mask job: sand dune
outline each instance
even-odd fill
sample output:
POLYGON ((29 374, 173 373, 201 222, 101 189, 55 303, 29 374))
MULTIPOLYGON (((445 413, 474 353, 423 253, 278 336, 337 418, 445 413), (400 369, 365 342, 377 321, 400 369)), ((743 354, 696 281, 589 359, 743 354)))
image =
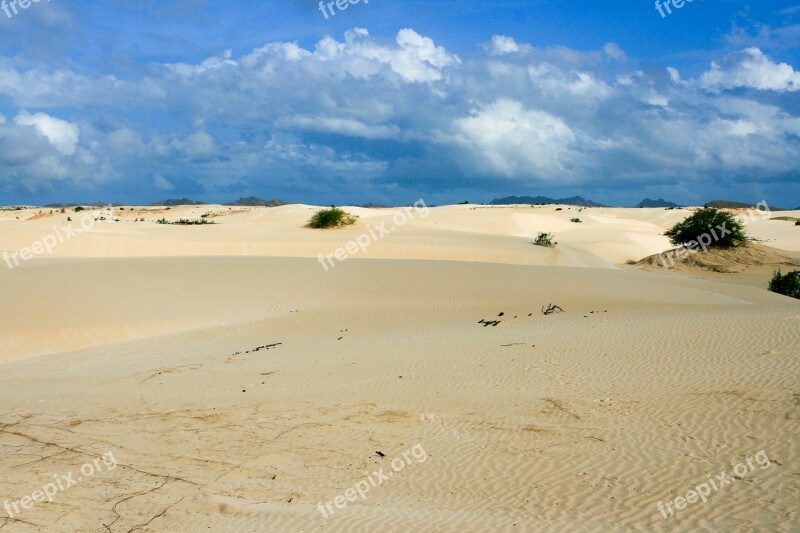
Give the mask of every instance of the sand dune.
MULTIPOLYGON (((44 256, 0 271, 1 311, 0 440, 0 503, 17 501, 52 481, 111 451, 117 463, 9 519, 0 510, 0 528, 10 531, 610 531, 793 531, 799 526, 800 310, 797 301, 764 291, 768 272, 757 281, 744 275, 647 272, 620 264, 670 248, 661 233, 689 211, 509 207, 453 206, 431 209, 429 216, 409 222, 362 252, 325 272, 316 259, 393 216, 394 210, 351 209, 361 217, 357 226, 337 231, 315 231, 302 227, 313 206, 243 209, 204 206, 160 211, 122 211, 122 222, 102 223, 44 256), (657 507, 763 450, 771 461, 665 520, 657 507), (392 474, 392 461, 417 445, 425 454, 326 519, 319 509, 377 470, 392 474), (131 219, 196 217, 218 211, 214 227, 163 226, 131 219), (560 244, 551 250, 529 244, 537 231, 554 231, 560 244), (544 316, 541 307, 555 302, 565 311, 544 316)), ((15 250, 43 237, 67 215, 0 212, 0 249, 15 250)), ((752 231, 791 258, 800 242, 785 221, 754 221, 752 231)))

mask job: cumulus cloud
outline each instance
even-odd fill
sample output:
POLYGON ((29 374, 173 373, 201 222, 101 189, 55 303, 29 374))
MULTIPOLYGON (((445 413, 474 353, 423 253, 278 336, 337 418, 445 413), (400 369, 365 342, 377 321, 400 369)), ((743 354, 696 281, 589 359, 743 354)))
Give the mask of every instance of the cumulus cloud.
POLYGON ((514 38, 500 35, 493 35, 491 42, 486 48, 490 55, 501 55, 518 52, 519 51, 519 47, 514 38))
POLYGON ((23 111, 16 116, 14 120, 16 124, 24 126, 33 126, 42 135, 47 138, 52 145, 64 155, 71 155, 75 153, 79 139, 80 131, 77 125, 59 119, 43 113, 37 113, 32 115, 25 111, 23 111))
POLYGON ((173 192, 246 193, 249 186, 306 199, 307 193, 335 194, 347 185, 388 195, 425 187, 445 190, 454 180, 477 189, 495 188, 498 180, 509 187, 560 184, 611 186, 626 183, 692 183, 712 179, 766 179, 800 169, 800 121, 790 95, 800 84, 797 70, 752 48, 720 57, 708 71, 694 78, 675 69, 636 65, 618 45, 609 42, 598 50, 581 51, 562 47, 540 48, 500 35, 462 58, 412 28, 399 31, 393 40, 377 40, 365 29, 355 28, 339 39, 329 36, 306 48, 295 42, 271 42, 238 56, 228 50, 196 62, 153 64, 135 75, 87 74, 38 66, 25 69, 0 56, 0 111, 15 119, 0 120, 0 186, 44 190, 69 181, 84 187, 115 180, 136 191, 142 178, 146 188, 173 192))
POLYGON ((471 113, 470 117, 460 118, 455 121, 456 138, 479 163, 485 173, 511 177, 530 174, 549 180, 558 179, 566 170, 565 165, 570 146, 576 139, 575 133, 559 118, 539 110, 525 108, 521 102, 505 99, 501 99, 471 113))
POLYGON ((795 91, 800 90, 800 73, 789 64, 772 62, 760 49, 751 47, 741 51, 727 55, 721 60, 712 62, 711 70, 703 73, 700 79, 701 86, 709 90, 716 91, 737 88, 750 88, 759 90, 784 91, 795 91))
POLYGON ((587 99, 602 99, 608 97, 613 90, 604 81, 596 79, 591 73, 563 69, 548 63, 542 63, 528 68, 528 73, 532 82, 548 95, 558 95, 564 92, 587 99))

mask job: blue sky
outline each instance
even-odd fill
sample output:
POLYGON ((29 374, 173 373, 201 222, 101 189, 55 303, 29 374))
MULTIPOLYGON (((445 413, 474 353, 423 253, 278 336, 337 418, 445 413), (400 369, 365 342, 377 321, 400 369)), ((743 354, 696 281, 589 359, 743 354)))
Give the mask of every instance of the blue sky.
POLYGON ((103 200, 139 203, 184 196, 215 202, 253 195, 317 204, 385 203, 483 201, 506 195, 584 196, 608 204, 632 205, 648 195, 690 204, 720 198, 800 207, 800 0, 758 2, 696 0, 662 17, 651 0, 606 2, 539 0, 501 1, 364 0, 325 19, 315 1, 98 0, 94 1, 42 0, 7 16, 0 3, 0 204, 103 200))

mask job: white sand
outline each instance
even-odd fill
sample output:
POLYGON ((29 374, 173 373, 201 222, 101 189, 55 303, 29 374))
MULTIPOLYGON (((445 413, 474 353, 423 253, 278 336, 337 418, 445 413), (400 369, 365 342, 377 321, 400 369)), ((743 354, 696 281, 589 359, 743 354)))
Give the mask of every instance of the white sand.
MULTIPOLYGON (((155 218, 197 218, 205 212, 228 213, 228 207, 207 206, 145 212, 121 211, 122 221, 104 223, 11 270, 0 262, 0 358, 4 362, 0 376, 0 503, 17 501, 51 481, 111 450, 120 466, 94 475, 9 520, 0 508, 0 528, 10 531, 690 531, 797 531, 800 500, 800 303, 766 291, 767 271, 753 276, 644 272, 622 264, 669 248, 663 230, 686 216, 689 210, 514 207, 451 206, 433 209, 326 272, 316 260, 392 216, 397 210, 348 209, 361 217, 356 227, 323 232, 302 227, 315 207, 237 208, 205 227, 155 225, 155 218), (772 461, 665 520, 656 508, 762 450, 772 461), (417 444, 428 455, 327 519, 316 509, 346 490, 417 444), (530 245, 537 231, 553 231, 560 245, 549 249, 530 245), (545 317, 539 309, 552 301, 566 311, 545 317), (483 327, 481 319, 502 320, 498 326, 483 327)), ((41 239, 76 213, 38 217, 31 210, 0 213, 0 251, 14 251, 41 239)), ((755 220, 748 227, 753 235, 790 254, 800 253, 800 228, 787 221, 755 220)))

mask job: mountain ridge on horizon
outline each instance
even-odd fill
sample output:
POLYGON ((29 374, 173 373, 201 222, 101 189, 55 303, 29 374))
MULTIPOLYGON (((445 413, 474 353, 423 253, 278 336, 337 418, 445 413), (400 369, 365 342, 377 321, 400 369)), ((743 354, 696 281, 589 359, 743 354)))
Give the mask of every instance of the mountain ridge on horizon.
MULTIPOLYGON (((601 204, 578 195, 571 197, 557 199, 545 196, 511 196, 494 199, 484 204, 474 204, 476 205, 572 205, 582 207, 595 207, 622 208, 626 207, 643 208, 671 208, 690 207, 690 205, 676 203, 660 198, 654 200, 650 198, 645 198, 634 206, 612 205, 601 204)), ((275 207, 301 202, 289 202, 279 199, 264 199, 254 196, 240 198, 234 201, 218 204, 226 206, 275 207)), ((4 207, 37 207, 55 209, 81 206, 94 207, 137 205, 117 202, 96 202, 76 202, 54 203, 42 205, 10 205, 4 207)), ((713 200, 705 203, 698 203, 697 206, 717 208, 742 209, 754 207, 758 202, 749 203, 726 200, 713 200)), ((197 201, 187 198, 173 198, 140 205, 149 206, 214 205, 214 202, 197 201)), ((354 203, 353 206, 369 208, 379 208, 392 207, 387 205, 368 202, 361 204, 354 203)), ((780 211, 788 211, 800 210, 800 206, 793 208, 785 208, 769 206, 771 210, 780 211)), ((437 205, 457 205, 465 202, 452 202, 437 205)))

